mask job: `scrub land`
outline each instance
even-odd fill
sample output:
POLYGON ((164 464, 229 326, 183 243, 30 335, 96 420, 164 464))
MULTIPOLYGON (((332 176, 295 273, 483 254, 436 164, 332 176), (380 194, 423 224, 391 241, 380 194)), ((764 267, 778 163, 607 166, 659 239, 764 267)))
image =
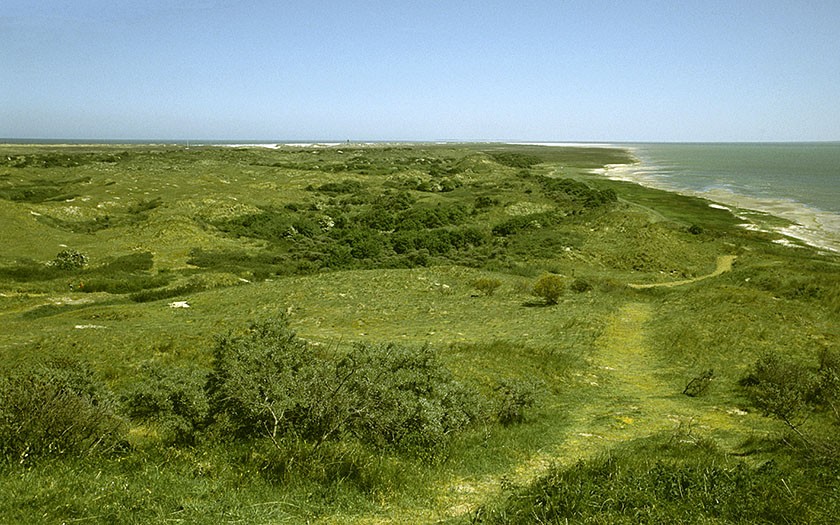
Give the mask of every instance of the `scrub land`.
MULTIPOLYGON (((0 522, 11 523, 831 523, 840 513, 837 427, 840 414, 840 256, 743 225, 743 213, 702 200, 602 177, 604 167, 634 161, 624 149, 490 144, 340 144, 277 147, 75 146, 6 145, 0 153, 0 522)), ((761 221, 784 227, 784 220, 763 216, 761 221)))

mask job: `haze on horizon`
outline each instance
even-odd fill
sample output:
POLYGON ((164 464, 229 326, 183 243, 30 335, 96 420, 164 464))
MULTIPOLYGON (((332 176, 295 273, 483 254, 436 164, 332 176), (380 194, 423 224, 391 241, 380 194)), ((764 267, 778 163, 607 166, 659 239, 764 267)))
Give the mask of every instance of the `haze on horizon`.
POLYGON ((833 0, 807 2, 769 1, 610 2, 600 1, 427 1, 286 2, 205 0, 135 1, 76 0, 72 2, 10 0, 0 14, 0 137, 45 139, 370 140, 665 141, 840 141, 840 2, 833 0))

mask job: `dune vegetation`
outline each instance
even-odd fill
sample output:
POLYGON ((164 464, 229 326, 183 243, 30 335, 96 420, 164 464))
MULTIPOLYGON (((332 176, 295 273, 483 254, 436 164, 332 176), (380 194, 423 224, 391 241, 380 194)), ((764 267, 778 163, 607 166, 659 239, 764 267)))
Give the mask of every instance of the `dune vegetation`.
POLYGON ((0 523, 832 523, 840 513, 840 257, 744 225, 739 213, 699 199, 607 179, 597 169, 635 161, 624 149, 481 144, 345 144, 338 146, 227 147, 5 145, 0 153, 0 523))

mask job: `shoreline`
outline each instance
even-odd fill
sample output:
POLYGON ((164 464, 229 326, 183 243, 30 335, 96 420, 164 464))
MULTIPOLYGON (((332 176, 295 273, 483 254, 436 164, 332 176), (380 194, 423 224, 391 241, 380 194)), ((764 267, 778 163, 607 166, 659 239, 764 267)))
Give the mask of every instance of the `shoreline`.
MULTIPOLYGON (((824 211, 790 199, 781 198, 771 199, 748 196, 719 188, 705 191, 682 188, 653 177, 656 172, 655 168, 638 161, 631 164, 614 164, 591 170, 590 173, 603 176, 608 179, 634 183, 651 188, 689 196, 698 197, 710 202, 710 206, 725 209, 745 222, 741 226, 745 228, 784 236, 773 242, 794 247, 799 246, 793 241, 798 241, 814 248, 840 254, 840 214, 824 211), (787 221, 790 225, 780 226, 761 224, 760 217, 747 215, 760 214, 787 221)), ((634 148, 625 146, 625 149, 635 156, 634 148)))

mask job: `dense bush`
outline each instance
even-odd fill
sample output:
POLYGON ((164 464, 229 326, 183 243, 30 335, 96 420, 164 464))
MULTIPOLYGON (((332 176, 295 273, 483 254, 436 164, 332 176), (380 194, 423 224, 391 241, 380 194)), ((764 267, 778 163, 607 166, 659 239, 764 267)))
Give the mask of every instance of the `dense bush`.
POLYGON ((527 409, 533 407, 542 388, 541 384, 533 380, 513 379, 504 379, 499 382, 495 389, 496 392, 499 397, 496 409, 496 416, 499 422, 503 425, 508 425, 525 422, 525 414, 527 409))
POLYGON ((826 411, 835 422, 840 422, 837 400, 840 395, 840 356, 828 348, 824 348, 820 355, 819 367, 811 367, 785 359, 776 354, 770 353, 764 355, 754 364, 750 373, 740 381, 752 403, 767 416, 771 416, 780 420, 798 437, 795 443, 797 449, 809 456, 823 461, 834 462, 840 449, 840 443, 835 432, 825 435, 817 425, 804 425, 816 413, 826 411))
POLYGON ((745 387, 748 395, 753 403, 766 415, 773 416, 783 421, 792 428, 796 428, 801 422, 801 418, 806 410, 808 401, 813 398, 817 383, 814 373, 802 365, 783 359, 775 353, 768 353, 761 357, 754 365, 752 370, 748 376, 741 380, 741 384, 745 387))
POLYGON ((130 418, 158 426, 163 442, 178 444, 190 444, 196 441, 198 432, 202 427, 208 415, 209 407, 205 392, 206 374, 203 370, 189 367, 167 367, 146 365, 141 371, 140 376, 121 397, 123 409, 130 418))
POLYGON ((529 168, 542 162, 542 159, 536 156, 512 152, 499 152, 490 154, 494 161, 505 166, 516 168, 529 168))
POLYGON ((348 431, 364 442, 380 446, 391 446, 430 453, 445 445, 451 435, 467 427, 483 415, 483 405, 477 395, 456 381, 438 359, 431 347, 411 348, 390 344, 381 346, 360 345, 339 362, 336 371, 338 381, 346 381, 351 410, 347 424, 348 431))
POLYGON ((48 266, 61 270, 71 271, 81 269, 87 266, 88 262, 88 259, 86 255, 76 250, 70 249, 60 251, 53 260, 48 263, 48 266))
POLYGON ((114 413, 112 395, 87 366, 80 362, 60 358, 46 363, 16 369, 0 378, 0 450, 5 460, 25 463, 40 458, 88 454, 113 450, 121 445, 124 426, 122 421, 114 413))
POLYGON ((214 352, 214 366, 208 382, 210 409, 217 425, 238 437, 267 437, 277 444, 283 439, 290 437, 318 445, 326 440, 351 435, 361 441, 375 446, 428 451, 444 445, 452 434, 466 427, 482 415, 482 405, 476 396, 455 381, 429 348, 405 348, 394 345, 377 346, 361 345, 341 358, 317 353, 291 331, 286 320, 282 319, 255 323, 243 334, 226 336, 219 339, 214 352))
POLYGON ((290 329, 285 318, 253 323, 245 333, 227 335, 219 338, 214 350, 214 365, 208 381, 208 393, 211 413, 217 421, 225 424, 233 434, 242 437, 264 436, 276 440, 287 433, 306 440, 320 441, 333 434, 347 408, 332 393, 336 386, 332 381, 334 364, 318 355, 290 329))
POLYGON ((603 205, 618 201, 617 193, 612 189, 602 190, 595 189, 580 181, 567 178, 555 178, 547 176, 543 176, 538 179, 542 187, 544 193, 555 200, 562 202, 570 201, 586 208, 596 208, 603 205))
POLYGON ((564 216, 562 213, 554 212, 537 213, 512 217, 494 226, 491 232, 497 236, 508 236, 513 235, 522 231, 539 229, 559 223, 564 216))
POLYGON ((499 279, 487 277, 477 278, 473 283, 473 287, 485 296, 489 296, 494 294, 496 290, 500 287, 502 283, 499 279))
POLYGON ((359 181, 351 179, 345 179, 338 182, 332 182, 323 184, 313 189, 319 192, 324 193, 337 195, 338 194, 346 194, 357 193, 364 189, 364 185, 359 181))
POLYGON ((554 274, 546 273, 541 276, 535 283, 533 287, 533 294, 544 299, 546 304, 550 305, 557 304, 560 297, 564 292, 566 287, 565 278, 554 274))

